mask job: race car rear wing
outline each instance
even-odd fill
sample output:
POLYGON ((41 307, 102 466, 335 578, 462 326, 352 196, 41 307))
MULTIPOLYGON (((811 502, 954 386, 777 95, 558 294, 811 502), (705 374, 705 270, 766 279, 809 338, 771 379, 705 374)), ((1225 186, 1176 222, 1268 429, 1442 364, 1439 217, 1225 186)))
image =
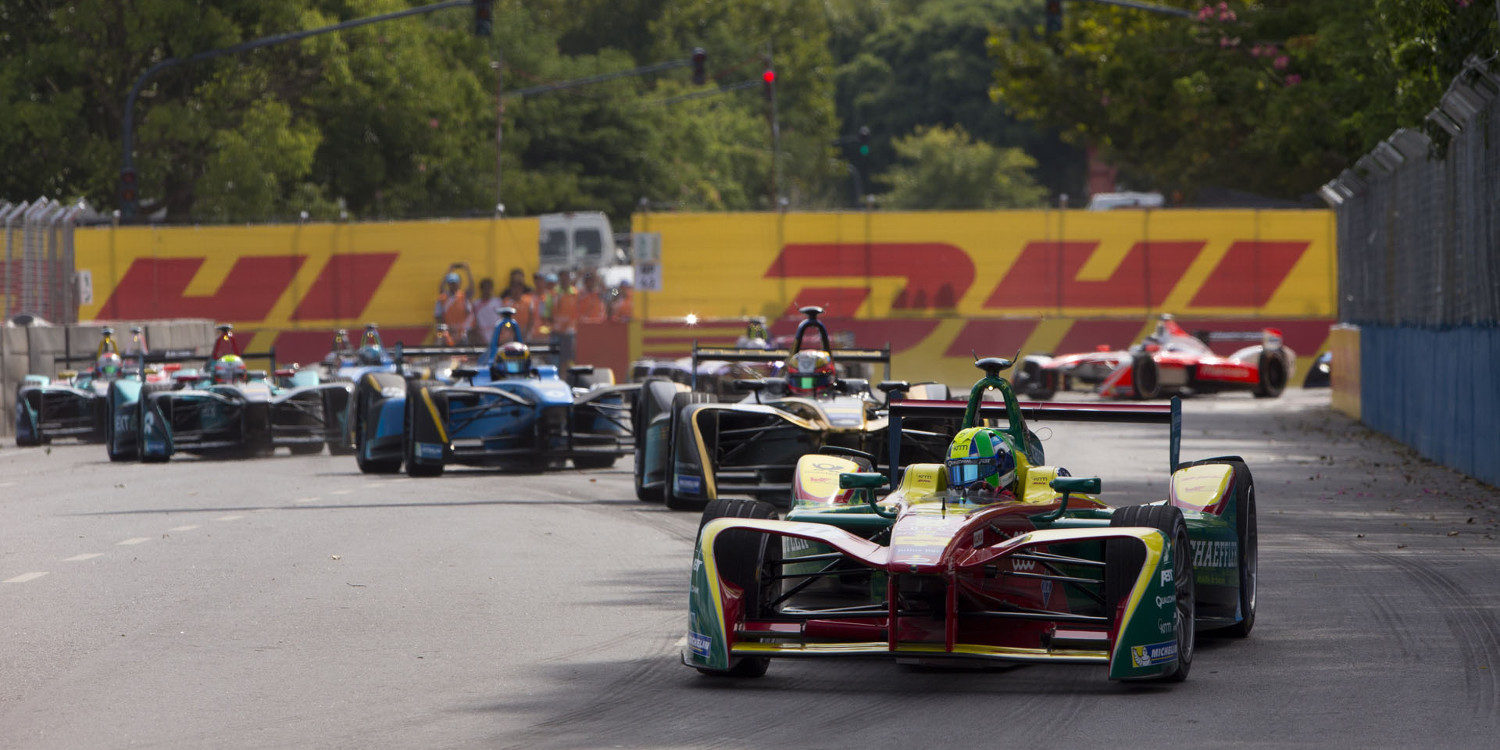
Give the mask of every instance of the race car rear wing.
POLYGON ((1268 349, 1280 349, 1283 343, 1282 334, 1280 330, 1267 328, 1260 331, 1210 331, 1204 330, 1196 331, 1191 335, 1206 344, 1217 341, 1233 342, 1237 341, 1248 342, 1259 342, 1268 349))
MULTIPOLYGON (((703 347, 694 342, 691 367, 695 380, 699 362, 704 361, 768 362, 783 362, 793 354, 792 350, 784 348, 772 349, 729 347, 703 347)), ((891 354, 889 346, 881 348, 857 348, 831 349, 829 353, 834 362, 858 362, 883 364, 885 380, 891 377, 891 354)))
MULTIPOLYGON (((147 352, 140 358, 140 371, 142 379, 145 380, 147 364, 179 363, 190 362, 203 359, 205 363, 202 373, 196 376, 178 376, 189 380, 206 378, 213 365, 213 356, 198 353, 191 349, 165 349, 147 352)), ((242 352, 238 354, 244 360, 263 359, 268 361, 267 374, 277 373, 276 347, 272 347, 265 352, 242 352)))
MULTIPOLYGON (((399 342, 394 345, 393 354, 398 373, 404 374, 404 366, 406 358, 429 357, 472 357, 477 362, 482 360, 488 349, 484 347, 448 347, 430 346, 408 347, 399 342)), ((558 353, 556 348, 549 344, 528 345, 531 354, 554 356, 558 353)))
MULTIPOLYGON (((1161 424, 1169 425, 1169 454, 1170 470, 1175 472, 1180 463, 1181 431, 1181 406, 1179 398, 1173 397, 1169 404, 1123 404, 1088 402, 1016 402, 1023 417, 1029 420, 1161 424)), ((961 423, 969 402, 958 400, 897 400, 889 406, 889 445, 891 486, 898 486, 899 452, 903 420, 910 417, 951 418, 956 425, 961 423)), ((1004 401, 983 402, 978 409, 978 418, 1005 420, 1008 416, 1004 401)))

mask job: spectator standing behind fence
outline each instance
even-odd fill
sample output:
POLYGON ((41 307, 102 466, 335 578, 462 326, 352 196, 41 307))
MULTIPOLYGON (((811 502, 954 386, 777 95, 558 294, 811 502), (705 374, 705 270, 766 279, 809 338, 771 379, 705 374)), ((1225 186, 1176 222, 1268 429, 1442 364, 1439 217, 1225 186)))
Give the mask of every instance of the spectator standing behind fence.
POLYGON ((557 285, 548 296, 549 302, 546 307, 551 326, 551 340, 557 352, 559 369, 564 370, 574 363, 579 306, 579 291, 573 286, 570 272, 564 270, 557 275, 557 285))
POLYGON ((606 321, 608 312, 605 297, 606 291, 602 281, 597 274, 588 271, 584 276, 578 304, 578 323, 583 324, 598 324, 606 321))
POLYGON ((446 324, 450 331, 456 331, 461 336, 465 336, 474 323, 471 301, 474 291, 473 275, 466 263, 453 263, 439 284, 437 302, 434 309, 434 322, 446 324), (459 273, 460 269, 468 278, 467 288, 462 286, 462 278, 459 273))
POLYGON ((501 293, 502 305, 512 307, 515 311, 515 320, 521 331, 523 340, 529 338, 532 322, 535 316, 536 297, 532 288, 526 284, 525 272, 519 268, 512 268, 507 285, 501 293))
POLYGON ((622 280, 616 289, 609 305, 610 312, 609 314, 610 320, 618 322, 629 322, 633 316, 633 291, 630 281, 622 280))
POLYGON ((479 282, 479 295, 473 304, 474 329, 469 340, 476 343, 487 343, 492 336, 494 328, 498 324, 500 317, 499 310, 506 305, 501 298, 494 295, 494 281, 490 278, 485 278, 479 282))
POLYGON ((551 316, 552 297, 558 278, 552 274, 539 272, 534 276, 536 288, 533 294, 534 301, 531 307, 531 324, 528 330, 528 340, 543 341, 549 341, 552 333, 551 316))

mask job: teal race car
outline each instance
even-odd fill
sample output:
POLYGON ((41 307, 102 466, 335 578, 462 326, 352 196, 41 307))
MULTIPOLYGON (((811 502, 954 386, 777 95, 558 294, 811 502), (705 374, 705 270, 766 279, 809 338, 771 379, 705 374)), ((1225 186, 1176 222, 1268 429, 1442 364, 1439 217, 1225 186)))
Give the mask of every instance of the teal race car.
POLYGON ((945 463, 901 463, 897 444, 883 473, 870 458, 843 451, 805 455, 798 463, 793 509, 781 520, 771 504, 753 500, 717 499, 705 509, 692 565, 685 664, 712 675, 760 676, 773 658, 881 656, 910 661, 1062 662, 1101 665, 1113 680, 1183 680, 1191 668, 1198 631, 1246 637, 1255 621, 1257 544, 1254 487, 1250 469, 1236 456, 1180 463, 1181 405, 1021 403, 999 373, 1012 365, 1007 359, 979 360, 984 373, 965 401, 899 401, 890 406, 893 441, 899 441, 901 420, 948 418, 956 436, 945 463), (1148 504, 1113 508, 1098 499, 1103 482, 1048 464, 1027 419, 1169 424, 1171 482, 1167 498, 1148 504), (988 389, 998 390, 1001 402, 983 402, 988 389), (974 479, 993 469, 995 485, 974 479))

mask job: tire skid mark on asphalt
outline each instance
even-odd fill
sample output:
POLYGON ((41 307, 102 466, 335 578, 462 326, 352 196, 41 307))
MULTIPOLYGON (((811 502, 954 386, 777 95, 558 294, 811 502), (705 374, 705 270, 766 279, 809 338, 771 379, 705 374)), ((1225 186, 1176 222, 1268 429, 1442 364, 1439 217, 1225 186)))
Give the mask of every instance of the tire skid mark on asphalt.
POLYGON ((215 521, 224 522, 238 520, 244 518, 244 515, 232 514, 213 519, 215 521))
MULTIPOLYGON (((1497 658, 1500 654, 1500 622, 1493 612, 1464 588, 1436 569, 1419 554, 1397 554, 1361 548, 1354 544, 1333 538, 1318 537, 1321 541, 1359 552, 1387 567, 1395 569, 1417 585, 1443 620, 1457 644, 1466 687, 1465 694, 1470 697, 1476 715, 1493 716, 1500 707, 1500 675, 1497 671, 1497 658)), ((1433 640, 1428 636, 1418 640, 1427 645, 1433 640)))
POLYGON ((1284 554, 1289 561, 1300 560, 1304 562, 1292 564, 1293 569, 1314 571, 1333 569, 1352 585, 1353 598, 1367 610, 1370 620, 1384 627, 1380 634, 1369 633, 1392 645, 1406 662, 1417 663, 1434 652, 1429 638, 1424 637, 1429 623, 1413 618, 1410 613, 1414 611, 1409 600, 1398 601, 1377 568, 1369 564, 1352 564, 1360 550, 1346 549, 1309 549, 1327 543, 1327 539, 1304 535, 1287 535, 1281 537, 1283 543, 1299 538, 1302 544, 1273 550, 1262 544, 1261 551, 1264 560, 1273 559, 1268 551, 1279 557, 1284 554))
POLYGON ((647 701, 642 705, 643 698, 652 692, 633 689, 637 686, 645 685, 653 688, 668 680, 670 672, 685 668, 679 665, 673 647, 677 636, 657 636, 648 655, 631 661, 626 672, 602 685, 576 707, 531 725, 525 733, 530 741, 523 741, 515 747, 533 747, 547 743, 543 738, 556 739, 555 730, 562 728, 573 728, 583 736, 593 735, 597 741, 600 726, 617 727, 635 725, 659 726, 658 720, 664 716, 676 716, 678 709, 661 701, 647 701))
POLYGON ((141 544, 150 541, 151 537, 132 537, 134 538, 129 538, 116 543, 117 546, 131 546, 141 544))
POLYGON ((1496 656, 1500 656, 1500 624, 1493 613, 1465 589, 1418 557, 1378 552, 1372 552, 1373 556, 1400 570, 1426 593, 1456 638, 1460 650, 1467 695, 1472 696, 1475 715, 1492 717, 1500 707, 1497 703, 1500 687, 1496 656))
POLYGON ((1 583, 25 583, 40 578, 49 574, 47 571, 33 571, 10 578, 0 582, 1 583))
POLYGON ((170 532, 184 532, 193 530, 199 528, 199 525, 190 524, 188 525, 183 525, 171 528, 166 531, 170 532))
POLYGON ((83 553, 67 558, 65 558, 61 561, 68 562, 72 562, 83 561, 103 556, 104 553, 83 553))

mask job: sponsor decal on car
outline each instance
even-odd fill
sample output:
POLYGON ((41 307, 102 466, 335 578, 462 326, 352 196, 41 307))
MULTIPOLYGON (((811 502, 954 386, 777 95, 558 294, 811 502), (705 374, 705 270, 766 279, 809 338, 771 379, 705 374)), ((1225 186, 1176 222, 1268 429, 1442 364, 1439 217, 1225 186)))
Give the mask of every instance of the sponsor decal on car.
POLYGON ((1050 607, 1050 601, 1053 591, 1053 582, 1049 580, 1043 580, 1041 583, 1042 605, 1044 609, 1050 607))
POLYGON ((677 475, 675 479, 675 489, 678 493, 687 494, 702 494, 702 478, 694 475, 677 475))
POLYGON ((1236 541, 1194 541, 1193 545, 1194 553, 1194 567, 1199 568, 1209 567, 1216 568, 1235 568, 1238 563, 1238 550, 1236 541))
POLYGON ((157 440, 148 440, 145 444, 145 451, 149 454, 153 454, 164 453, 166 450, 166 445, 165 441, 157 440))
POLYGON ((441 460, 444 455, 444 446, 436 443, 419 443, 415 447, 415 453, 418 458, 432 460, 441 460))
POLYGON ((1161 585, 1166 586, 1164 585, 1172 584, 1174 580, 1174 573, 1171 568, 1161 570, 1160 581, 1161 585))
POLYGON ((711 640, 708 636, 695 632, 688 633, 688 640, 690 649, 694 655, 701 657, 707 658, 711 647, 711 640))
POLYGON ((1130 647, 1133 666, 1138 667, 1146 667, 1169 663, 1177 658, 1177 644, 1174 640, 1161 643, 1130 647))

